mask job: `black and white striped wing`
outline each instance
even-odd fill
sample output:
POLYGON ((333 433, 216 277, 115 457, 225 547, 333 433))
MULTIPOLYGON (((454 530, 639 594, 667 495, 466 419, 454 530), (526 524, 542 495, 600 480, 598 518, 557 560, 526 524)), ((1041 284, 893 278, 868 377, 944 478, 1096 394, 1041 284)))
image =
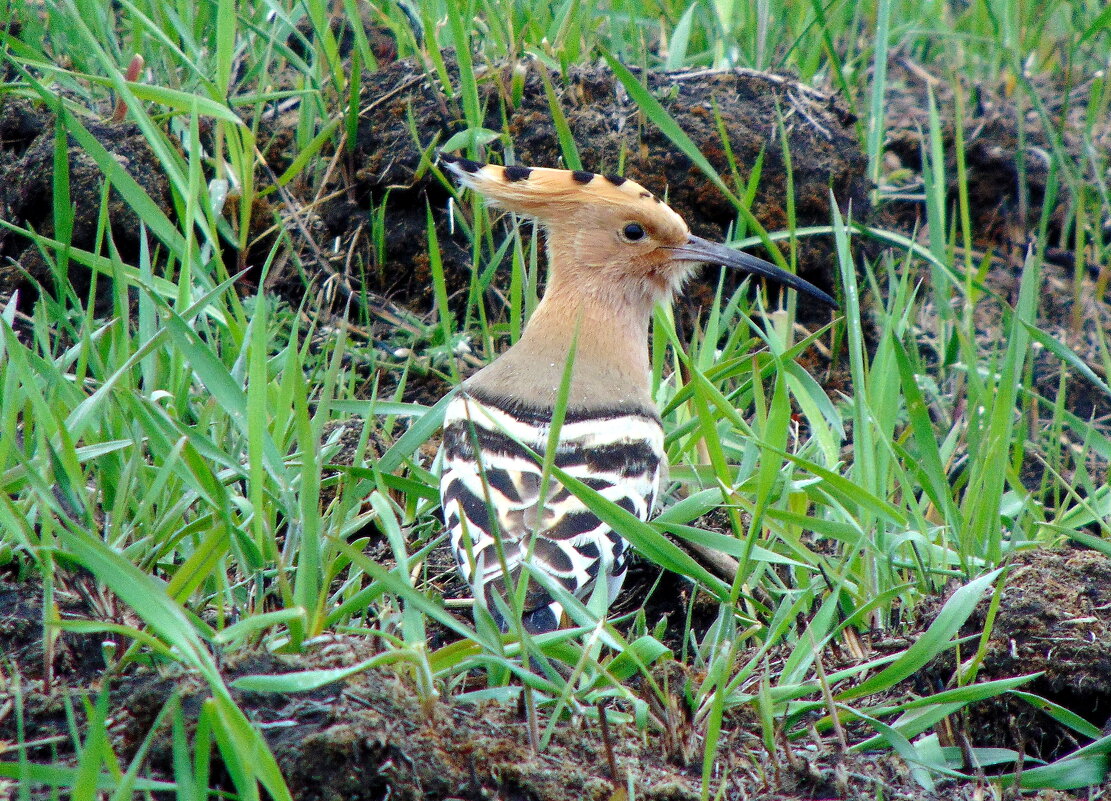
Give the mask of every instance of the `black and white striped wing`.
MULTIPOLYGON (((447 409, 444 426, 443 467, 440 484, 443 512, 462 577, 472 585, 475 597, 504 625, 493 599, 493 592, 505 596, 504 565, 516 585, 523 561, 531 555, 531 565, 557 581, 578 598, 587 599, 601 575, 607 582, 609 602, 614 601, 623 581, 629 554, 628 544, 555 479, 550 477, 544 509, 538 507, 542 468, 522 444, 543 457, 549 433, 548 420, 534 415, 522 416, 462 394, 447 409)), ((647 414, 620 414, 568 419, 562 427, 554 464, 644 521, 653 509, 663 473, 663 433, 658 419, 647 414)), ((538 583, 530 581, 524 607, 526 629, 537 633, 558 629, 563 610, 538 583)))

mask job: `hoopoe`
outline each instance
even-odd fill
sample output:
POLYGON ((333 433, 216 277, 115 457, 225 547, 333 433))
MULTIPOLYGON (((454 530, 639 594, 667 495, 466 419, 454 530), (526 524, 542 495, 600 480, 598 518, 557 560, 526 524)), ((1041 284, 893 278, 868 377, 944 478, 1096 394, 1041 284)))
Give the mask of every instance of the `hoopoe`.
MULTIPOLYGON (((836 301, 813 285, 762 260, 692 235, 680 215, 633 180, 583 171, 489 165, 441 153, 440 161, 464 187, 475 190, 495 206, 538 221, 545 231, 549 274, 546 290, 518 342, 463 383, 445 413, 440 487, 443 515, 462 577, 504 630, 507 624, 493 596, 498 593, 508 608, 505 570, 510 571, 509 592, 515 591, 525 561, 584 601, 602 577, 611 604, 623 585, 630 545, 551 476, 544 499, 540 499, 543 459, 572 343, 575 347, 569 391, 553 464, 644 521, 653 511, 666 469, 663 428, 651 393, 648 347, 649 322, 654 304, 670 302, 696 267, 705 263, 725 265, 787 285, 835 307, 836 301)), ((562 624, 563 607, 536 580, 529 580, 523 607, 523 624, 530 633, 552 632, 562 624)))

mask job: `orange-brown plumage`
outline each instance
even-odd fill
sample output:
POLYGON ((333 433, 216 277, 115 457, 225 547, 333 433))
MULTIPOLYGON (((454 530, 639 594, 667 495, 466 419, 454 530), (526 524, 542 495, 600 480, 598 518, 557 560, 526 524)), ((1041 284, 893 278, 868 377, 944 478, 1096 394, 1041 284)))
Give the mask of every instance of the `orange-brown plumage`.
POLYGON ((545 294, 520 341, 470 381, 498 397, 514 394, 522 401, 536 407, 552 407, 573 336, 577 333, 577 352, 569 407, 582 409, 619 406, 651 408, 646 343, 651 309, 656 302, 667 302, 695 265, 675 261, 660 246, 680 245, 689 239, 689 228, 678 214, 634 181, 588 173, 544 168, 508 168, 517 180, 508 180, 505 167, 449 160, 448 165, 461 183, 485 196, 491 205, 536 219, 544 227, 549 271, 545 294), (623 234, 629 225, 640 225, 645 233, 640 241, 631 241, 623 234), (475 167, 470 172, 459 164, 475 167))

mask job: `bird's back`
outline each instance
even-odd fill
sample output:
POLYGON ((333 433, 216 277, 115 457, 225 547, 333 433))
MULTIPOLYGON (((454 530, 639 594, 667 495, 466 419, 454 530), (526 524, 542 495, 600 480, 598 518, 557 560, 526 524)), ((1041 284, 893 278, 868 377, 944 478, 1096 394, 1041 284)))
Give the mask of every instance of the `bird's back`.
MULTIPOLYGON (((440 485, 444 516, 460 571, 477 598, 505 626, 492 594, 506 598, 504 574, 508 568, 515 589, 524 560, 581 599, 589 597, 600 577, 607 581, 609 602, 615 598, 624 578, 630 546, 553 477, 549 479, 544 504, 539 504, 543 460, 551 428, 552 410, 526 408, 464 390, 448 407, 444 423, 443 468, 440 485)), ((599 410, 580 413, 568 412, 560 429, 554 465, 644 521, 651 514, 665 469, 662 428, 654 411, 599 410)), ((525 628, 537 634, 559 628, 562 608, 539 583, 530 580, 523 609, 525 628)))

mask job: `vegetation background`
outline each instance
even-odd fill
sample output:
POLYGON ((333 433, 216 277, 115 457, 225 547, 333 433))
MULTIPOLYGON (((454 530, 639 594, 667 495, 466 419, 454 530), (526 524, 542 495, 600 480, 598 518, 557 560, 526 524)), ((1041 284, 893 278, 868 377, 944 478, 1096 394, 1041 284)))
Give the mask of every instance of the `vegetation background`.
MULTIPOLYGON (((16 797, 479 798, 999 797, 1028 791, 1104 797, 1111 749, 1111 613, 1108 340, 1111 10, 1096 0, 564 2, 124 0, 4 0, 0 22, 0 480, 0 791, 16 797), (612 615, 569 602, 575 627, 536 639, 474 618, 445 558, 432 460, 443 392, 518 336, 542 286, 542 259, 530 229, 457 195, 433 161, 438 148, 496 161, 515 159, 512 111, 526 93, 540 100, 564 165, 579 168, 589 138, 567 119, 583 74, 605 76, 637 112, 622 123, 665 140, 735 221, 725 234, 835 288, 843 309, 830 319, 705 278, 711 303, 655 317, 651 352, 674 483, 660 516, 644 524, 582 487, 573 489, 637 547, 639 579, 612 615), (768 114, 764 134, 784 178, 767 182, 763 156, 740 160, 723 137, 712 160, 671 109, 685 90, 650 77, 665 70, 695 76, 735 67, 792 76, 776 80, 834 95, 865 189, 866 209, 828 202, 828 219, 799 225, 787 115, 768 114), (420 84, 452 123, 432 136, 411 104, 394 120, 406 137, 408 182, 365 192, 367 119, 420 84), (387 251, 403 239, 422 291, 390 295, 387 251), (753 199, 773 189, 784 197, 781 220, 752 216, 753 199), (337 197, 356 231, 327 240, 337 197), (396 209, 417 183, 416 226, 399 224, 396 209), (824 263, 799 255, 824 241, 824 263)), ((623 173, 633 148, 585 167, 623 173)))

